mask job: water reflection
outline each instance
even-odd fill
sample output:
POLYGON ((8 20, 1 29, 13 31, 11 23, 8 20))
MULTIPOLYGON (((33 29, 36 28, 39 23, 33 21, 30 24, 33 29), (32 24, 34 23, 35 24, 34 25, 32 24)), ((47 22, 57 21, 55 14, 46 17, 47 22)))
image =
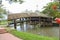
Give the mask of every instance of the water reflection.
MULTIPOLYGON (((22 31, 31 33, 40 35, 53 37, 59 37, 59 27, 38 27, 38 25, 34 26, 34 25, 25 24, 25 23, 19 26, 18 24, 17 29, 18 31, 22 31)), ((10 28, 15 29, 13 27, 10 28)), ((12 24, 11 26, 13 26, 12 24)))

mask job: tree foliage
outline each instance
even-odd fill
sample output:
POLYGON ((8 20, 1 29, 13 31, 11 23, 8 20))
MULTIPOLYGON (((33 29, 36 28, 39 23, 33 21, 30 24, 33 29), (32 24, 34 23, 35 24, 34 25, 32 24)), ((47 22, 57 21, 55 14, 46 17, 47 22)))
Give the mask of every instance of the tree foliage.
POLYGON ((48 6, 44 6, 44 10, 41 12, 47 14, 50 16, 55 17, 59 17, 60 19, 60 3, 58 2, 51 2, 46 5, 48 6), (54 8, 53 9, 53 7, 54 7, 54 8))
MULTIPOLYGON (((2 7, 3 6, 0 6, 0 18, 1 18, 5 17, 2 15, 7 13, 6 12, 2 7)), ((6 0, 13 3, 14 2, 20 2, 21 5, 24 1, 22 0, 6 0)), ((1 3, 2 3, 2 0, 0 2, 1 3)), ((1 5, 3 4, 0 4, 1 5)))
POLYGON ((21 4, 25 1, 21 0, 11 0, 8 2, 20 2, 20 4, 21 4))
POLYGON ((0 18, 1 18, 5 17, 2 15, 7 13, 6 12, 3 8, 2 9, 0 5, 0 18))

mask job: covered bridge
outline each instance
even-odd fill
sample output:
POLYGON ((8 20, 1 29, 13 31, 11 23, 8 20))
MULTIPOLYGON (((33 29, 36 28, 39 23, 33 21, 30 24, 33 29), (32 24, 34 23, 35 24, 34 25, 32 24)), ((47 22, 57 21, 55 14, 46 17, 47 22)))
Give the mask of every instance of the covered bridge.
POLYGON ((16 28, 16 24, 19 23, 20 23, 20 24, 25 22, 31 24, 29 25, 34 25, 39 24, 41 26, 45 26, 43 27, 48 26, 52 26, 52 17, 50 17, 42 13, 39 14, 35 13, 17 13, 11 14, 13 13, 9 14, 8 15, 8 22, 9 20, 8 24, 11 25, 9 24, 14 24, 15 30, 16 28), (16 20, 19 19, 18 21, 16 20))

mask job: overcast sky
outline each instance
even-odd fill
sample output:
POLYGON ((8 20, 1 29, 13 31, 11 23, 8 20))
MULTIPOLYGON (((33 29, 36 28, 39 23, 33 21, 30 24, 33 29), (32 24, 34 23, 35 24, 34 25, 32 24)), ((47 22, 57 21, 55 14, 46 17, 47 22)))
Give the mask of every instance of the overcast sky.
POLYGON ((19 3, 15 3, 9 4, 9 2, 4 0, 1 0, 4 2, 2 3, 6 9, 7 10, 11 12, 12 13, 19 13, 25 11, 27 8, 30 12, 30 10, 34 11, 37 10, 42 11, 43 9, 42 10, 43 6, 44 6, 48 3, 52 1, 50 0, 24 0, 24 3, 20 4, 19 3), (38 5, 38 8, 35 6, 38 5))

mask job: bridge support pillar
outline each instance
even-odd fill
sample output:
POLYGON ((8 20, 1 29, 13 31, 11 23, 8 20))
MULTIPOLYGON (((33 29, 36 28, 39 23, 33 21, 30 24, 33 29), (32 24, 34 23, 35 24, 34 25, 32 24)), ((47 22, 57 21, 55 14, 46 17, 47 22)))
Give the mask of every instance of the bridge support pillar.
POLYGON ((16 19, 14 19, 14 27, 16 30, 16 19))

